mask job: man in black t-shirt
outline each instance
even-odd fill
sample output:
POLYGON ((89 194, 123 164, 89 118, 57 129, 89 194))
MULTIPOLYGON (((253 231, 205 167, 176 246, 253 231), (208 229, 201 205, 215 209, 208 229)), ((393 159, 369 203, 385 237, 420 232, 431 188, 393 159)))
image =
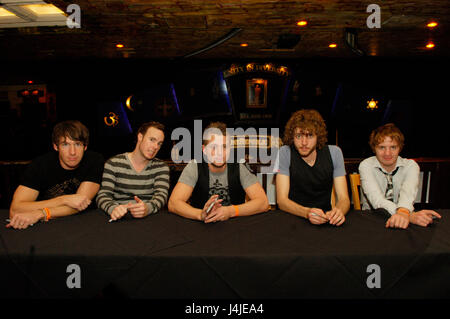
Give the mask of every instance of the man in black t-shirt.
POLYGON ((80 121, 64 121, 54 127, 52 137, 53 147, 56 152, 48 153, 35 159, 24 173, 22 181, 16 190, 10 208, 10 223, 6 226, 18 229, 24 229, 39 221, 47 221, 51 218, 60 217, 74 214, 87 208, 97 193, 101 183, 104 161, 102 155, 94 152, 86 151, 89 137, 89 131, 80 121))

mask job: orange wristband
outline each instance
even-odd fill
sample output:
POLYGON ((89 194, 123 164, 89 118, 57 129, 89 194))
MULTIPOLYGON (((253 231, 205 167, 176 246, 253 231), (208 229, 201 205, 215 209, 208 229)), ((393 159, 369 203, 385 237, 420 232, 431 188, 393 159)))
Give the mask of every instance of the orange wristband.
POLYGON ((233 206, 235 210, 235 216, 234 217, 240 216, 239 215, 239 209, 237 205, 233 205, 233 206))
POLYGON ((46 217, 45 221, 48 221, 51 217, 50 209, 48 208, 44 208, 45 214, 46 212, 46 217))
POLYGON ((409 218, 410 213, 408 209, 402 207, 397 209, 397 213, 404 213, 408 215, 409 218))

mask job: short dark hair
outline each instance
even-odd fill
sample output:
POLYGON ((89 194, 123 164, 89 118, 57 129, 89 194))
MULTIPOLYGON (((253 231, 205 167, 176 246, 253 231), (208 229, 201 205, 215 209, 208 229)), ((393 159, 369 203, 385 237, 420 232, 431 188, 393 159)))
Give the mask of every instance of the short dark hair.
POLYGON ((154 121, 148 121, 150 122, 143 123, 139 128, 137 134, 140 134, 145 135, 147 131, 150 127, 153 127, 160 130, 164 132, 165 128, 166 127, 162 124, 158 122, 154 121))
MULTIPOLYGON (((224 136, 228 135, 227 134, 227 130, 226 132, 227 127, 225 123, 221 122, 212 122, 204 129, 203 133, 204 133, 209 129, 215 129, 219 130, 222 134, 224 136)), ((209 140, 203 140, 202 138, 202 145, 206 145, 211 141, 209 140)))
POLYGON ((87 146, 89 142, 89 131, 86 126, 81 123, 80 121, 76 120, 68 120, 59 123, 55 125, 53 129, 52 136, 52 141, 55 145, 59 144, 61 138, 69 138, 75 141, 82 142, 84 146, 87 146))

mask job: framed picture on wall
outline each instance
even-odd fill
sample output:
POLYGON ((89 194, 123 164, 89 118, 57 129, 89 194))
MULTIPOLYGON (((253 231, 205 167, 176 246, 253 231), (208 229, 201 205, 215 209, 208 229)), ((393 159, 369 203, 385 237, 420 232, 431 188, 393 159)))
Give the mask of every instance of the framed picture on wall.
POLYGON ((267 80, 263 79, 259 79, 253 78, 255 79, 250 79, 246 81, 246 108, 267 108, 267 80))

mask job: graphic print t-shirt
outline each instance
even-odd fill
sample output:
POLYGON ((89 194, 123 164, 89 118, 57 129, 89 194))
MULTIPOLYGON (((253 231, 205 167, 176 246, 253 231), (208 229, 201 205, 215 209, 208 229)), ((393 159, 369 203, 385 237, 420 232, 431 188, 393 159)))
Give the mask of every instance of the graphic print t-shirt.
MULTIPOLYGON (((220 199, 223 199, 222 204, 223 206, 227 206, 231 205, 231 199, 229 193, 227 168, 221 173, 217 173, 209 172, 209 196, 218 194, 220 199)), ((198 178, 198 171, 197 164, 195 160, 191 160, 186 166, 182 172, 178 181, 188 185, 195 188, 198 178)), ((244 189, 258 182, 256 176, 250 172, 248 168, 243 164, 239 164, 240 176, 240 181, 243 188, 244 189)))
POLYGON ((27 168, 22 178, 21 185, 31 188, 40 192, 37 200, 45 200, 68 194, 74 194, 82 182, 87 181, 101 184, 104 161, 103 156, 94 152, 86 151, 80 163, 79 167, 73 170, 66 170, 60 166, 58 152, 50 152, 35 159, 27 168))

